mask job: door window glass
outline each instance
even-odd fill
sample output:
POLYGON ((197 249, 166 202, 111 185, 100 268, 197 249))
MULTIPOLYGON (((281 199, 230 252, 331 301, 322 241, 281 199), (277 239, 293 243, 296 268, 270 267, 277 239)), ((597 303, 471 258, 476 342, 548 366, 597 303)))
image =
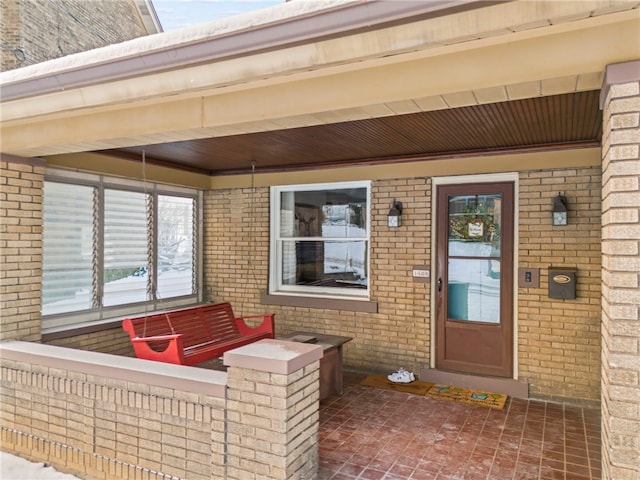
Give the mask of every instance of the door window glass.
POLYGON ((492 323, 500 323, 501 209, 502 199, 499 193, 489 195, 473 195, 449 196, 448 275, 448 319, 492 323))

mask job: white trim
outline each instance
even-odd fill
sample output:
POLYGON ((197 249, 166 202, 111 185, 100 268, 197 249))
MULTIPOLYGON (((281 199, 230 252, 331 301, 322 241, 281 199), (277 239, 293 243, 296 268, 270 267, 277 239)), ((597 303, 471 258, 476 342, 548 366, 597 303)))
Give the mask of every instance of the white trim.
POLYGON ((505 173, 496 173, 472 175, 465 175, 441 177, 432 177, 432 183, 434 186, 455 184, 482 183, 513 182, 517 183, 519 179, 519 172, 507 172, 505 173))
MULTIPOLYGON (((311 287, 281 284, 282 274, 282 251, 279 247, 280 239, 280 192, 318 191, 362 188, 366 189, 366 215, 367 231, 365 237, 349 239, 353 241, 361 241, 366 243, 366 270, 368 278, 370 278, 371 236, 371 199, 372 181, 355 181, 271 186, 270 191, 270 223, 269 276, 268 295, 279 295, 336 299, 370 301, 371 286, 368 281, 366 290, 357 290, 346 288, 324 287, 311 287)), ((325 237, 308 237, 307 240, 327 241, 333 239, 325 237)))
POLYGON ((436 318, 435 299, 437 298, 436 285, 437 280, 435 275, 436 261, 436 237, 437 187, 443 185, 481 183, 514 182, 514 198, 513 265, 513 346, 513 379, 518 380, 518 294, 517 275, 519 260, 518 254, 519 250, 519 172, 514 172, 503 173, 438 177, 432 177, 432 203, 431 228, 431 250, 432 254, 431 269, 431 290, 430 349, 430 368, 435 368, 436 358, 436 338, 435 334, 436 318))

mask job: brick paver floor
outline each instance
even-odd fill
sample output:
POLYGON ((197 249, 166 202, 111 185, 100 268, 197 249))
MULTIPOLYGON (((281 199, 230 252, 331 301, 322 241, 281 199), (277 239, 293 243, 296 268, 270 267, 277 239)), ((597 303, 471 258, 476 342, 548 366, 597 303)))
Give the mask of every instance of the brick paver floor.
POLYGON ((345 390, 342 397, 333 396, 320 403, 320 461, 319 480, 402 480, 406 479, 417 480, 508 480, 591 480, 601 478, 600 429, 600 410, 540 401, 510 398, 503 411, 438 400, 427 397, 362 386, 358 382, 364 377, 346 373, 345 390))

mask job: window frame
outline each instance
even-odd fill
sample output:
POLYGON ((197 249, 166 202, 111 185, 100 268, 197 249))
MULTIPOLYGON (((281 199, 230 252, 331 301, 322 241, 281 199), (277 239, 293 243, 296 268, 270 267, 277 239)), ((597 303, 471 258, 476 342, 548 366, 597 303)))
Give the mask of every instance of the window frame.
MULTIPOLYGON (((269 279, 268 294, 263 296, 263 303, 275 304, 280 302, 272 300, 282 297, 341 300, 347 304, 351 302, 369 302, 371 295, 370 273, 371 255, 371 231, 372 227, 371 208, 371 201, 372 181, 349 181, 347 182, 337 182, 270 186, 270 240, 269 263, 269 279), (367 283, 366 288, 360 289, 298 285, 283 285, 282 280, 283 273, 282 268, 283 252, 281 246, 285 237, 281 237, 281 218, 280 214, 281 194, 285 192, 336 190, 366 188, 366 236, 361 238, 354 237, 351 241, 364 241, 366 245, 366 261, 367 283)), ((319 240, 315 236, 313 241, 334 241, 333 238, 319 240)), ((295 242, 297 237, 286 238, 286 240, 295 242)), ((285 300, 282 304, 288 304, 285 300)))
MULTIPOLYGON (((203 303, 203 270, 202 266, 203 256, 203 194, 201 190, 185 187, 173 186, 152 182, 112 177, 104 175, 70 171, 48 167, 45 172, 45 182, 51 182, 92 187, 98 189, 98 201, 97 213, 99 225, 98 232, 98 287, 100 293, 103 287, 104 257, 103 245, 104 241, 104 212, 105 202, 104 193, 105 189, 123 190, 152 195, 156 208, 158 196, 162 195, 192 198, 194 202, 195 215, 194 234, 195 238, 194 261, 195 274, 194 281, 194 292, 189 295, 164 299, 160 298, 140 302, 108 306, 94 307, 82 310, 42 315, 42 335, 49 335, 71 330, 84 329, 120 321, 128 316, 148 313, 203 303)), ((154 225, 154 261, 157 265, 157 225, 154 225)), ((43 255, 46 247, 43 236, 43 255)), ((43 206, 45 200, 43 190, 43 206)), ((153 223, 157 223, 156 215, 153 223)), ((157 279, 152 284, 157 285, 157 279)))

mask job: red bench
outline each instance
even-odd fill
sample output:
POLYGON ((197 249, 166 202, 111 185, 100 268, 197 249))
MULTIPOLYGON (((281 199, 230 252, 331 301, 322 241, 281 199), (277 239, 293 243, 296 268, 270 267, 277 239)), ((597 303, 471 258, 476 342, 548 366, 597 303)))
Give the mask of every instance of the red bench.
POLYGON ((130 335, 135 353, 138 358, 182 365, 193 365, 222 356, 224 352, 262 339, 275 338, 274 314, 256 315, 236 318, 229 302, 216 304, 211 304, 185 309, 133 318, 123 319, 122 328, 130 335), (255 327, 248 326, 244 320, 250 318, 262 318, 262 323, 255 327))

